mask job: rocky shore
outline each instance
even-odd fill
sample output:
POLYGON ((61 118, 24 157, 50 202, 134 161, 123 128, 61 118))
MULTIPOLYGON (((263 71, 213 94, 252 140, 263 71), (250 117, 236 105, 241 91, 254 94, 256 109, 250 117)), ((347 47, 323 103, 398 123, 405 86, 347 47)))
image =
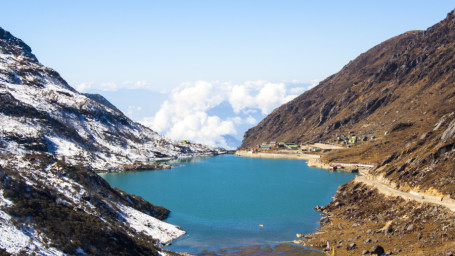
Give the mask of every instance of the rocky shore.
MULTIPOLYGON (((374 174, 374 168, 362 167, 359 171, 359 175, 352 181, 340 187, 332 202, 323 207, 318 206, 314 208, 321 212, 321 226, 315 234, 298 235, 298 239, 294 243, 323 250, 330 256, 334 251, 336 255, 369 255, 373 253, 382 252, 386 255, 453 255, 455 248, 449 241, 455 240, 455 200, 431 191, 421 191, 402 188, 374 174)), ((333 164, 323 162, 325 154, 279 153, 253 153, 245 151, 237 151, 236 155, 247 157, 282 159, 299 159, 308 161, 309 167, 332 169, 333 164)))
POLYGON ((321 226, 316 233, 308 235, 295 243, 320 248, 331 253, 333 249, 337 255, 368 255, 378 247, 383 248, 385 255, 453 255, 455 249, 453 243, 448 242, 454 240, 455 236, 454 225, 454 212, 445 207, 436 204, 422 203, 412 200, 407 200, 399 196, 387 196, 381 193, 378 189, 356 181, 352 181, 340 187, 333 201, 325 207, 318 208, 323 216, 321 220, 321 226))

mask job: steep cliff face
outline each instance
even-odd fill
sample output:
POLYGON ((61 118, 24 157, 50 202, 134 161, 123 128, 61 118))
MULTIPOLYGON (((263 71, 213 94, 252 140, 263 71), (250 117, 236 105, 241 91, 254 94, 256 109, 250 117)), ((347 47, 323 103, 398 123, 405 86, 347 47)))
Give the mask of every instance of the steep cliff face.
POLYGON ((350 163, 369 162, 375 163, 376 167, 363 175, 363 180, 359 178, 340 187, 332 203, 322 208, 329 217, 318 233, 308 236, 305 244, 324 246, 328 243, 337 250, 337 255, 358 255, 378 245, 395 254, 418 255, 450 255, 455 252, 454 242, 455 238, 454 212, 435 200, 422 203, 402 198, 403 193, 417 195, 422 198, 436 198, 451 205, 455 196, 455 11, 451 11, 444 20, 424 31, 411 31, 390 39, 374 47, 346 65, 341 71, 324 80, 317 86, 275 110, 255 127, 246 132, 242 146, 253 146, 266 141, 311 142, 321 141, 333 143, 336 136, 353 134, 375 139, 354 144, 349 148, 324 154, 321 161, 350 163), (373 184, 381 184, 387 193, 377 188, 373 184))

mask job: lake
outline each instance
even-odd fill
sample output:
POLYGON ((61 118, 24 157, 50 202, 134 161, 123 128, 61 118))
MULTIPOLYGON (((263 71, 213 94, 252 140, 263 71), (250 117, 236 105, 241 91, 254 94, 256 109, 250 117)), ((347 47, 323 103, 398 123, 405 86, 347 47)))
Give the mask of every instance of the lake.
POLYGON ((314 233, 319 225, 320 214, 312 208, 317 205, 324 205, 330 202, 338 187, 354 178, 355 174, 343 172, 332 172, 327 170, 308 167, 304 160, 246 158, 232 155, 224 155, 214 157, 189 159, 171 163, 181 165, 168 170, 100 174, 112 185, 127 192, 142 196, 146 200, 156 205, 160 205, 173 211, 166 221, 179 226, 188 233, 165 248, 178 252, 200 252, 204 250, 214 251, 218 249, 267 244, 273 245, 294 240, 297 233, 314 233))

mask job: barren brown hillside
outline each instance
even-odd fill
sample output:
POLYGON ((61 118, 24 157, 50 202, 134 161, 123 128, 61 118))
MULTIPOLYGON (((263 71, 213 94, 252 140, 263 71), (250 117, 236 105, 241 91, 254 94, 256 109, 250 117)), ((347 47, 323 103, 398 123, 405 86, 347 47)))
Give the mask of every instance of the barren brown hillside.
MULTIPOLYGON (((451 11, 444 20, 424 31, 411 31, 390 39, 374 47, 346 65, 341 71, 324 80, 316 87, 306 92, 290 102, 276 109, 256 126, 245 133, 242 147, 253 146, 266 141, 283 141, 300 143, 321 141, 332 142, 340 134, 354 134, 361 137, 371 138, 356 144, 350 148, 325 154, 321 160, 328 162, 376 162, 376 167, 368 172, 368 176, 404 193, 412 191, 449 200, 455 197, 455 11, 451 11)), ((376 245, 380 245, 390 252, 401 255, 453 255, 455 251, 455 212, 433 204, 421 203, 383 195, 376 189, 356 180, 340 187, 332 203, 322 209, 329 216, 330 222, 322 227, 319 232, 307 237, 306 244, 324 246, 329 242, 337 251, 337 255, 359 255, 376 245)))
MULTIPOLYGON (((290 102, 276 109, 256 126, 245 133, 242 146, 254 146, 266 141, 308 142, 323 141, 333 141, 337 134, 345 134, 354 133, 358 136, 376 137, 377 139, 363 143, 350 149, 325 156, 325 161, 362 161, 375 162, 382 166, 388 158, 387 163, 400 163, 401 171, 412 166, 428 165, 431 161, 452 149, 454 140, 452 132, 455 118, 455 91, 455 34, 454 13, 452 12, 442 21, 424 31, 411 31, 388 40, 376 46, 349 63, 339 72, 324 80, 316 87, 306 92, 290 102), (448 133, 442 141, 441 138, 444 132, 448 133), (404 166, 401 160, 409 162, 404 166)), ((395 174, 391 168, 386 171, 388 175, 405 180, 416 185, 428 185, 431 174, 425 175, 426 179, 417 181, 415 176, 409 180, 402 174, 395 174)), ((444 163, 445 169, 453 165, 453 160, 448 163, 444 163)), ((452 175, 445 171, 444 175, 452 175)))
POLYGON ((414 128, 436 123, 439 117, 454 110, 453 100, 455 89, 453 85, 455 78, 454 68, 455 34, 455 26, 452 21, 453 15, 449 13, 448 18, 425 31, 411 31, 388 40, 376 46, 349 63, 339 72, 322 81, 318 86, 306 92, 290 102, 276 109, 255 127, 249 130, 245 134, 242 146, 252 146, 268 140, 302 142, 325 140, 331 138, 336 133, 355 131, 365 134, 381 135, 398 123, 412 123, 414 128))

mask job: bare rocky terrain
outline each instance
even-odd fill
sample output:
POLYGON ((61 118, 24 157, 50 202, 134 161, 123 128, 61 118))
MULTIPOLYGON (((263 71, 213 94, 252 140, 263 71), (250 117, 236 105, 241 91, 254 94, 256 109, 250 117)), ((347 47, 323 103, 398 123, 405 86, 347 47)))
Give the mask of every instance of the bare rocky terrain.
MULTIPOLYGON (((337 73, 327 78, 314 88, 276 109, 256 126, 245 133, 242 147, 251 147, 267 141, 283 141, 299 143, 325 142, 336 143, 336 138, 343 134, 373 139, 357 142, 347 149, 328 152, 320 159, 326 163, 336 162, 355 163, 369 162, 376 166, 368 172, 369 176, 398 191, 455 200, 455 11, 451 11, 445 19, 424 31, 411 31, 392 38, 374 47, 350 62, 337 73)), ((308 237, 304 243, 326 247, 327 242, 336 249, 338 255, 360 255, 381 244, 387 252, 402 255, 450 255, 455 252, 453 220, 455 216, 453 211, 443 206, 404 199, 399 196, 386 195, 373 186, 356 179, 340 188, 332 203, 322 209, 329 217, 324 219, 324 223, 319 232, 308 237)))

